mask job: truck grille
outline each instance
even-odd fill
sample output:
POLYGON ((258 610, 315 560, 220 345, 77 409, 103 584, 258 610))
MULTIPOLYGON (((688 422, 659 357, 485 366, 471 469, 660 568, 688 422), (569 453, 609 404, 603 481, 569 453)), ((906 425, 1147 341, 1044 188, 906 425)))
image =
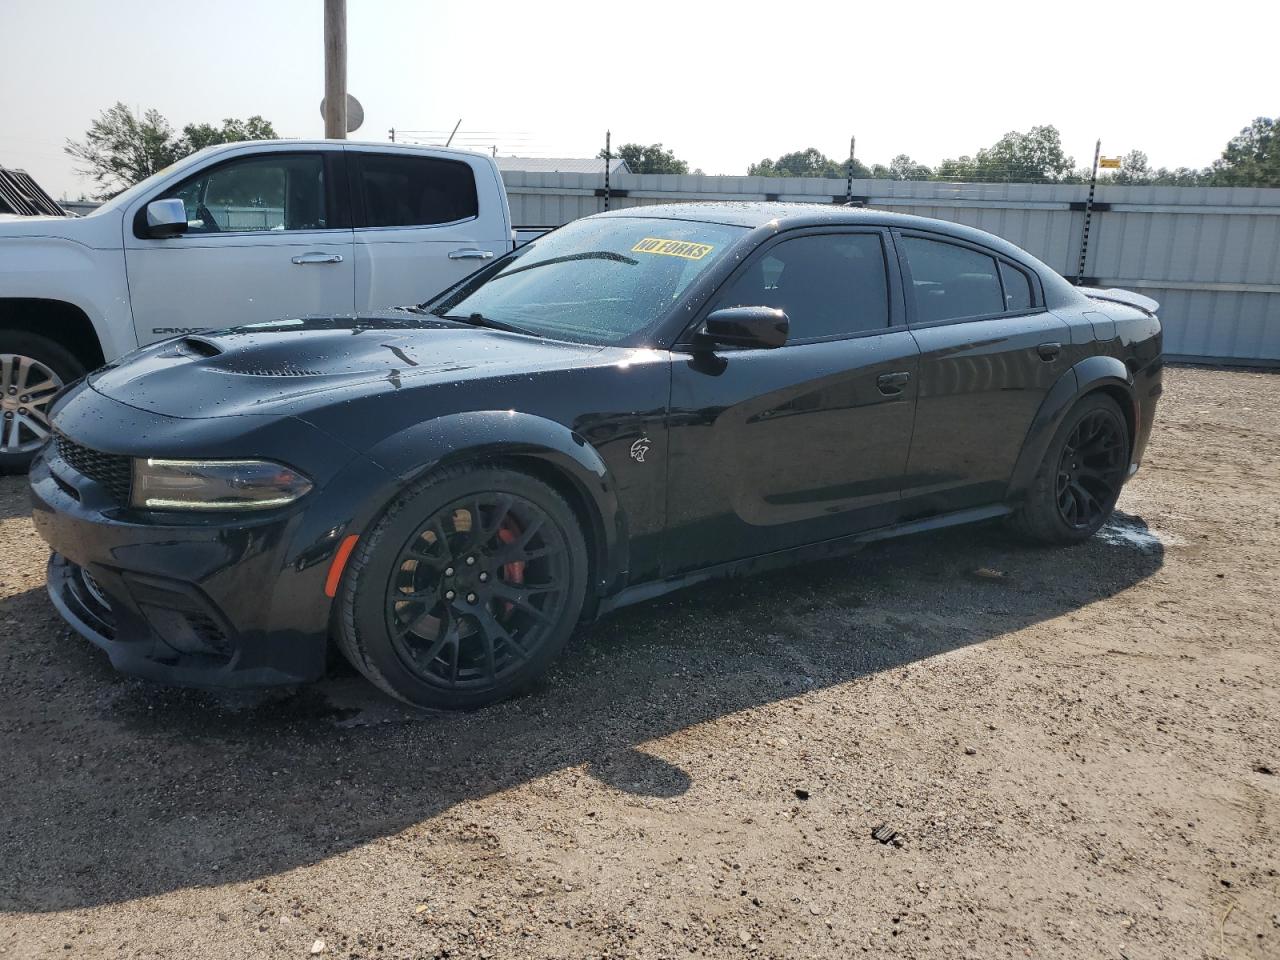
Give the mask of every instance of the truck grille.
POLYGON ((126 456, 103 453, 81 445, 59 433, 55 433, 55 446, 58 456, 73 469, 107 489, 118 503, 125 506, 129 501, 131 490, 132 470, 131 459, 126 456))

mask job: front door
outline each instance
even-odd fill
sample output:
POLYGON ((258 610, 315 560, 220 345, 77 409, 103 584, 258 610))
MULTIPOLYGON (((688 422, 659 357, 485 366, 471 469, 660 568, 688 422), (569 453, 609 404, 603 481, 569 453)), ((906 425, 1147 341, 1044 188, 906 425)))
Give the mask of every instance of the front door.
POLYGON ((284 317, 351 313, 355 304, 351 229, 335 226, 329 168, 322 152, 267 152, 210 166, 153 199, 178 197, 186 204, 188 227, 186 234, 159 240, 144 236, 132 215, 124 221, 126 266, 134 318, 140 345, 177 334, 284 317))
POLYGON ((788 344, 773 350, 729 350, 673 356, 670 430, 668 533, 664 545, 666 575, 837 537, 895 521, 915 405, 917 347, 905 325, 897 263, 887 255, 888 239, 880 230, 866 229, 784 236, 751 256, 715 296, 710 308, 761 305, 785 309, 791 323, 788 344))

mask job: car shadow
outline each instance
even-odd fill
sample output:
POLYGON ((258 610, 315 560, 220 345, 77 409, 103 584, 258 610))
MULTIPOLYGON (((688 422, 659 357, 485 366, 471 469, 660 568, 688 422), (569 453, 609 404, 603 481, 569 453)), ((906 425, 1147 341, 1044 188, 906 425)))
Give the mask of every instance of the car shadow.
POLYGON ((689 773, 645 751, 644 743, 690 726, 1001 637, 1129 589, 1162 567, 1164 547, 1139 518, 1119 515, 1110 527, 1123 534, 1060 550, 1018 545, 997 526, 967 528, 878 544, 855 555, 752 578, 706 584, 616 613, 580 635, 545 682, 522 698, 469 714, 416 714, 382 697, 348 669, 299 691, 233 696, 170 689, 117 676, 100 654, 60 625, 40 590, 0 600, 0 623, 9 623, 8 698, 0 707, 0 794, 6 854, 0 861, 0 911, 50 911, 115 903, 183 888, 257 879, 318 861, 398 831, 466 802, 572 766, 621 792, 652 797, 678 797, 692 786, 689 773))

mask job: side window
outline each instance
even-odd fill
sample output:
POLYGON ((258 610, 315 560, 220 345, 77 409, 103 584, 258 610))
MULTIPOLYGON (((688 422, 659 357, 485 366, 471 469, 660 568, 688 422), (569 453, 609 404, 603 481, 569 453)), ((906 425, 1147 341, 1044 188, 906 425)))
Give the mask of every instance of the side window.
POLYGON ((911 273, 918 323, 997 314, 1005 311, 1004 299, 994 257, 950 243, 909 236, 901 239, 911 273))
POLYGON ((889 326, 889 306, 884 247, 879 234, 831 234, 800 237, 783 241, 733 279, 717 297, 715 307, 744 306, 768 306, 785 310, 790 322, 790 341, 820 339, 885 328, 889 326))
POLYGON ((320 154, 272 155, 233 161, 203 172, 166 193, 165 198, 181 198, 186 208, 189 234, 256 231, 292 231, 325 229, 326 220, 323 160, 320 154))
POLYGON ((1023 270, 1001 261, 999 267, 1004 290, 1005 307, 1007 311, 1019 311, 1031 309, 1033 303, 1032 291, 1030 278, 1023 270))
POLYGON ((473 218, 478 215, 478 199, 472 167, 464 162, 406 155, 355 154, 359 158, 358 175, 365 206, 365 221, 362 226, 376 227, 437 225, 473 218))

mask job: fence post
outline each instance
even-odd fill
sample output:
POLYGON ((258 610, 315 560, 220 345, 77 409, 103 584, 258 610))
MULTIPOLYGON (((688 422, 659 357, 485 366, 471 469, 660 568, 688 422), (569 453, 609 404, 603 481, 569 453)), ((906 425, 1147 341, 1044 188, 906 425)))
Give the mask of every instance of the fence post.
POLYGON ((1075 280, 1077 286, 1082 285, 1084 279, 1089 235, 1097 181, 1098 168, 1100 153, 1100 139, 1098 139, 1095 146, 1095 152, 1089 190, 1085 208, 1078 268, 1075 280))
POLYGON ((854 169, 855 143, 855 137, 851 136, 849 156, 847 166, 846 205, 852 206, 853 199, 852 184, 854 169))
POLYGON ((610 207, 610 176, 611 154, 611 131, 607 130, 606 133, 604 183, 604 210, 608 211, 610 207))

